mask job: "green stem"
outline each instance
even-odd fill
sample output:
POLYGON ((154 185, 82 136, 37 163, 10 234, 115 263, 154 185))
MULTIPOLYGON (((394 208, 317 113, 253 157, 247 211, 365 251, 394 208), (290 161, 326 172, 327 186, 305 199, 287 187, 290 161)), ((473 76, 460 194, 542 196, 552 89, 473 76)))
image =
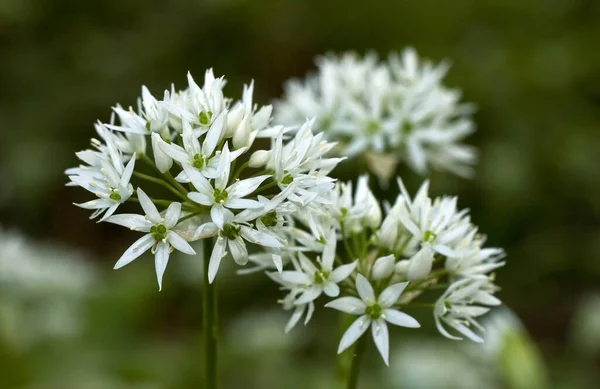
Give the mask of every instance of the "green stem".
POLYGON ((133 171, 133 175, 137 177, 164 187, 180 198, 184 201, 188 200, 187 196, 181 193, 170 185, 165 181, 161 179, 141 173, 133 171))
POLYGON ((149 156, 145 154, 142 154, 141 159, 146 163, 154 169, 160 174, 165 176, 169 182, 184 194, 187 194, 187 190, 179 183, 174 179, 170 172, 162 173, 155 164, 149 156))
POLYGON ((204 383, 203 388, 208 389, 215 389, 218 387, 217 382, 217 350, 218 328, 218 320, 217 303, 216 286, 214 282, 211 284, 208 278, 209 260, 213 245, 206 239, 200 240, 204 271, 203 278, 203 302, 204 356, 204 383))
POLYGON ((355 346, 353 355, 352 356, 352 361, 350 369, 346 389, 356 389, 358 382, 360 370, 360 366, 365 349, 368 337, 364 333, 357 342, 355 346))

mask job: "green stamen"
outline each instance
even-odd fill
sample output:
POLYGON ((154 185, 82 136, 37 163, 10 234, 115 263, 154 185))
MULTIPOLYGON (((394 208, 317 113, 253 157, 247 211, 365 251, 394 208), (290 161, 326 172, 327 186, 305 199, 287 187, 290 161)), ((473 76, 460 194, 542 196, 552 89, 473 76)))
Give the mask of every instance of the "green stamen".
POLYGON ((379 304, 375 304, 370 306, 366 307, 365 313, 373 320, 380 318, 383 312, 382 308, 379 304))
POLYGON ((159 225, 153 225, 150 229, 150 233, 152 234, 156 241, 161 241, 165 239, 166 239, 168 232, 165 226, 161 224, 157 224, 159 225))
POLYGON ((228 194, 226 190, 215 189, 214 192, 214 199, 216 203, 223 203, 227 200, 228 196, 228 194))

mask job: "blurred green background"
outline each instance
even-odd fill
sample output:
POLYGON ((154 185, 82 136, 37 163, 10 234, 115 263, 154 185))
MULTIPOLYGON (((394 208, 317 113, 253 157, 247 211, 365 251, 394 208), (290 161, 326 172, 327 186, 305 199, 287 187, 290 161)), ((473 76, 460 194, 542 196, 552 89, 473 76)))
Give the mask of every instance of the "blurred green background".
MULTIPOLYGON (((453 64, 445 83, 462 89, 466 101, 476 102, 478 132, 467 140, 479 148, 481 156, 475 180, 465 180, 444 174, 432 174, 432 194, 458 194, 460 206, 471 208, 474 220, 489 237, 488 244, 506 248, 508 265, 498 272, 499 295, 521 320, 523 328, 505 311, 492 318, 505 324, 497 342, 485 348, 444 340, 431 329, 429 313, 419 318, 428 324, 417 339, 393 332, 392 368, 386 370, 370 348, 362 387, 413 388, 600 388, 600 1, 586 0, 322 1, 186 1, 0 0, 0 224, 0 388, 182 388, 200 387, 200 266, 194 259, 175 257, 168 268, 163 292, 157 293, 150 257, 115 273, 111 266, 135 236, 113 226, 88 221, 89 213, 70 204, 88 199, 83 190, 65 188, 64 169, 78 163, 73 152, 87 147, 96 119, 107 121, 113 104, 134 105, 143 83, 158 95, 173 82, 183 88, 188 69, 199 79, 208 66, 228 78, 227 94, 238 97, 243 83, 255 79, 256 101, 267 103, 281 94, 283 81, 313 69, 313 56, 327 52, 374 50, 383 56, 412 44, 421 55, 437 62, 448 57, 453 64), (10 276, 14 263, 26 263, 41 281, 10 276)), ((283 336, 286 315, 279 311, 277 288, 261 275, 235 279, 233 266, 219 274, 224 345, 220 359, 224 388, 331 388, 336 346, 339 336, 335 315, 320 309, 310 325, 283 336)), ((401 172, 414 192, 421 179, 406 169, 401 172)))

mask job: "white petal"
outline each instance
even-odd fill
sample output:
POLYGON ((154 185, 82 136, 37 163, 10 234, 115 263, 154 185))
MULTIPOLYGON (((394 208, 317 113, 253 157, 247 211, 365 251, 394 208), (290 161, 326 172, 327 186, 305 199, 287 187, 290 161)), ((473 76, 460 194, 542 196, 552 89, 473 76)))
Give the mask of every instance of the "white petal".
POLYGON ((264 232, 258 231, 246 226, 242 226, 241 231, 242 237, 246 240, 252 243, 268 247, 277 248, 283 247, 283 244, 273 236, 264 232))
POLYGON ((336 297, 340 294, 340 289, 336 283, 330 281, 325 284, 323 291, 327 296, 332 297, 336 297))
POLYGON ((453 322, 455 323, 448 323, 459 332, 471 340, 477 343, 483 343, 483 339, 466 326, 458 322, 453 322))
POLYGON ((263 206, 263 204, 255 200, 247 199, 235 198, 231 198, 226 201, 225 204, 228 208, 237 209, 254 209, 259 208, 263 206))
POLYGON ((213 222, 221 231, 224 227, 225 219, 225 211, 224 207, 220 204, 216 204, 212 206, 210 214, 213 222))
POLYGON ((229 153, 229 147, 226 141, 220 156, 219 164, 218 169, 218 175, 215 179, 215 188, 222 190, 226 187, 229 176, 231 165, 231 161, 229 153))
POLYGON ((232 257, 237 264, 243 266, 248 262, 248 252, 245 244, 241 238, 237 237, 236 239, 229 239, 228 242, 232 257))
POLYGON ((134 214, 121 214, 117 215, 114 215, 108 218, 106 221, 107 222, 123 226, 135 231, 149 232, 152 225, 145 217, 140 215, 134 214))
POLYGON ((306 315, 304 322, 305 327, 306 326, 312 317, 315 309, 315 305, 312 302, 308 304, 308 307, 306 315))
POLYGON ((149 197, 145 193, 142 189, 138 187, 137 190, 137 194, 140 204, 144 211, 147 217, 152 223, 157 224, 162 223, 163 220, 155 205, 154 205, 149 197))
POLYGON ((250 194, 256 190, 260 185, 265 180, 271 176, 268 175, 264 175, 256 177, 250 178, 239 181, 236 182, 227 188, 228 195, 233 197, 238 198, 244 197, 250 194))
POLYGON ((388 322, 395 325, 403 327, 414 328, 419 328, 420 324, 412 317, 404 313, 397 310, 391 309, 384 309, 383 311, 384 319, 388 322))
POLYGON ((372 336, 376 346, 383 359, 385 364, 389 366, 389 335, 387 326, 385 322, 382 318, 380 318, 372 322, 371 326, 372 332, 372 336))
POLYGON ((210 194, 203 192, 189 192, 188 194, 188 198, 194 202, 202 205, 209 206, 213 205, 215 203, 214 201, 214 197, 211 197, 210 194))
POLYGON ((127 187, 132 176, 136 159, 136 155, 135 152, 126 166, 124 171, 119 182, 120 186, 127 187))
POLYGON ((164 224, 167 229, 170 229, 174 227, 177 223, 179 219, 181 211, 181 203, 176 202, 172 202, 169 206, 166 211, 165 216, 164 224))
POLYGON ((326 238, 326 242, 323 250, 321 259, 322 263, 324 269, 330 270, 333 266, 335 256, 337 239, 336 238, 335 230, 331 229, 327 234, 326 238))
POLYGON ((159 143, 159 146, 163 152, 173 159, 181 163, 187 163, 190 159, 190 155, 181 147, 175 144, 169 144, 165 142, 159 143))
POLYGON ((298 299, 296 299, 295 304, 305 304, 313 301, 319 297, 321 295, 322 291, 319 287, 313 286, 306 290, 300 295, 298 299))
POLYGON ((338 267, 332 271, 331 275, 329 277, 330 280, 336 283, 338 283, 342 281, 352 274, 352 273, 355 269, 357 264, 357 260, 355 262, 348 264, 343 265, 338 267))
POLYGON ((214 223, 210 222, 200 225, 195 231, 193 240, 202 239, 215 236, 218 233, 219 229, 214 223))
POLYGON ((358 338, 360 338, 368 328, 371 322, 365 314, 353 322, 343 335, 338 348, 338 354, 342 352, 352 345, 358 338))
POLYGON ((403 282, 401 283, 393 284, 382 291, 377 300, 377 302, 382 308, 387 308, 393 305, 398 299, 407 286, 409 282, 403 282))
POLYGON ((167 237, 168 242, 176 249, 181 252, 190 255, 195 255, 196 253, 186 240, 185 240, 179 235, 173 231, 169 231, 167 237))
POLYGON ((161 138, 159 134, 155 133, 152 133, 152 144, 154 155, 155 163, 160 172, 165 173, 171 168, 173 161, 160 147, 160 142, 165 142, 161 138))
POLYGON ((294 311, 285 328, 286 333, 290 331, 298 322, 302 316, 304 312, 305 308, 304 306, 298 306, 294 311))
POLYGON ((226 112, 222 112, 214 121, 211 125, 207 133, 202 146, 202 152, 205 157, 211 156, 222 136, 224 126, 225 122, 226 112))
POLYGON ((436 244, 431 247, 435 250, 435 251, 445 256, 450 257, 454 257, 457 255, 456 254, 452 249, 445 245, 440 244, 436 244))
POLYGON ((153 246, 155 240, 152 235, 148 234, 142 237, 132 244, 124 253, 114 266, 114 269, 118 269, 128 264, 137 258, 153 246))
POLYGON ((281 278, 284 282, 296 285, 310 285, 313 281, 311 277, 304 273, 299 271, 282 271, 281 274, 281 278))
POLYGON ((159 288, 160 291, 162 288, 162 282, 163 276, 167 266, 169 257, 169 252, 170 248, 168 243, 162 242, 157 245, 157 248, 155 254, 155 267, 159 288))
POLYGON ((369 282, 362 274, 358 274, 356 280, 356 287, 359 294, 362 300, 369 305, 375 302, 375 297, 373 288, 369 282))
POLYGON ((344 312, 351 314, 358 315, 364 314, 366 307, 365 303, 362 300, 355 297, 341 297, 326 304, 325 307, 332 308, 344 312))
MULTIPOLYGON (((226 241, 224 238, 220 237, 217 239, 210 258, 209 269, 208 277, 211 284, 214 280, 218 271, 222 257, 225 255, 225 249, 226 241)), ((205 241, 204 244, 208 244, 205 241)))
POLYGON ((182 166, 188 177, 198 192, 199 192, 211 197, 214 197, 213 193, 214 191, 211 185, 207 179, 196 169, 190 166, 186 165, 182 165, 182 166))

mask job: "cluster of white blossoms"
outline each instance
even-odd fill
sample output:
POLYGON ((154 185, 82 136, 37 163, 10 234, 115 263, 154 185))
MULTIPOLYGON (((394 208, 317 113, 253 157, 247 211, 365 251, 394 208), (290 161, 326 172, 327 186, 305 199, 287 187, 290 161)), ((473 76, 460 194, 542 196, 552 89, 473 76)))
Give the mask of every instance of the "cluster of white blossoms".
POLYGON ((238 264, 244 265, 249 257, 247 244, 277 249, 288 245, 277 231, 274 214, 295 212, 310 203, 324 202, 323 196, 332 190, 335 181, 327 175, 341 159, 324 156, 334 145, 313 134, 309 120, 293 135, 287 136, 291 129, 281 126, 270 126, 272 106, 257 107, 253 102, 253 84, 245 85, 241 100, 235 101, 223 96, 224 78, 215 78, 211 70, 207 70, 202 88, 188 75, 188 88, 177 93, 173 86, 159 101, 143 86, 137 111, 116 105, 111 123, 97 123, 95 127, 100 139, 92 139, 93 149, 76 153, 84 165, 66 170, 71 182, 67 185, 80 186, 97 197, 78 206, 93 210, 92 219, 101 215, 100 221, 116 224, 144 233, 117 261, 115 268, 125 266, 150 249, 154 253, 159 289, 171 253, 174 249, 189 255, 197 254, 188 242, 213 237, 215 243, 210 257, 209 280, 214 280, 222 258, 229 253, 238 264), (139 203, 144 214, 114 214, 125 201, 139 203), (165 193, 176 199, 158 198, 165 193), (144 191, 138 184, 148 185, 144 191), (155 194, 148 195, 150 186, 155 194))
POLYGON ((298 126, 307 118, 317 117, 315 128, 320 131, 324 131, 328 139, 338 142, 337 152, 341 155, 352 157, 366 155, 371 172, 385 182, 392 178, 398 161, 403 160, 416 172, 424 174, 431 168, 450 171, 461 176, 470 176, 476 159, 475 149, 462 143, 465 137, 475 131, 471 116, 474 111, 474 105, 460 102, 460 92, 441 85, 448 68, 446 61, 436 66, 427 61, 421 62, 413 48, 408 48, 400 55, 392 54, 386 62, 380 62, 373 53, 362 58, 350 52, 340 56, 328 55, 317 59, 318 72, 310 75, 304 80, 292 80, 287 83, 284 96, 276 105, 276 118, 281 124, 298 126))
POLYGON ((415 52, 407 49, 401 59, 393 57, 386 65, 378 64, 374 57, 359 59, 349 54, 339 59, 325 58, 320 61, 321 72, 304 84, 294 82, 288 86, 288 99, 281 103, 273 120, 271 106, 257 107, 253 102, 253 84, 245 86, 239 102, 224 97, 222 89, 226 81, 207 70, 202 88, 188 75, 188 88, 177 93, 173 87, 159 100, 143 87, 137 111, 116 106, 111 122, 95 124, 100 140, 92 140, 93 148, 76 154, 86 165, 66 170, 71 183, 90 191, 96 198, 78 206, 94 210, 93 217, 144 233, 120 258, 114 268, 123 267, 150 249, 154 253, 159 289, 172 250, 192 255, 196 254, 189 242, 207 238, 211 252, 207 271, 208 283, 214 280, 223 257, 230 256, 238 265, 254 264, 239 272, 264 271, 287 292, 281 303, 291 313, 286 332, 302 320, 308 324, 321 297, 330 298, 326 306, 358 317, 342 336, 338 353, 354 344, 370 328, 375 344, 387 365, 389 352, 388 324, 415 329, 421 325, 404 310, 422 305, 432 309, 436 326, 444 336, 459 340, 461 335, 479 343, 483 329, 476 319, 501 302, 495 297, 494 270, 503 265, 503 249, 484 248, 485 238, 471 222, 467 210, 458 210, 456 197, 429 198, 426 181, 413 200, 399 178, 401 192, 392 206, 383 206, 369 188, 368 176, 359 176, 354 184, 337 182, 328 175, 340 161, 364 151, 389 152, 406 159, 417 171, 425 171, 430 165, 465 174, 474 158, 473 151, 458 142, 474 128, 468 116, 472 107, 458 104, 459 94, 439 85, 447 66, 418 65, 415 52), (144 214, 115 213, 124 202, 138 203, 144 214), (342 157, 327 156, 337 146, 324 138, 340 141, 342 157), (427 301, 436 290, 439 294, 438 301, 427 301), (312 127, 324 130, 316 135, 312 127), (272 121, 291 125, 271 125, 272 121))
MULTIPOLYGON (((315 309, 315 301, 323 295, 333 299, 323 306, 359 316, 343 335, 337 352, 342 352, 354 343, 370 326, 373 339, 384 361, 388 364, 389 346, 388 323, 398 326, 416 328, 420 323, 404 312, 416 301, 415 306, 432 308, 435 323, 439 331, 448 338, 461 339, 460 335, 481 343, 483 329, 476 320, 500 302, 493 294, 499 289, 495 286, 493 271, 503 265, 504 251, 497 248, 483 248, 485 239, 471 222, 467 210, 457 210, 457 198, 444 197, 431 199, 428 194, 428 182, 423 184, 413 200, 399 178, 401 193, 383 217, 382 208, 369 189, 366 176, 361 176, 354 191, 351 183, 339 183, 327 198, 328 202, 318 207, 306 207, 300 212, 294 213, 279 231, 288 242, 287 246, 276 253, 289 265, 282 271, 268 271, 269 277, 278 283, 288 293, 281 301, 284 309, 293 311, 286 330, 291 330, 303 317, 305 325, 310 320, 315 309), (432 293, 438 291, 438 301, 422 301, 431 299, 432 293)), ((268 264, 267 257, 260 255, 251 257, 261 270, 268 264)))

